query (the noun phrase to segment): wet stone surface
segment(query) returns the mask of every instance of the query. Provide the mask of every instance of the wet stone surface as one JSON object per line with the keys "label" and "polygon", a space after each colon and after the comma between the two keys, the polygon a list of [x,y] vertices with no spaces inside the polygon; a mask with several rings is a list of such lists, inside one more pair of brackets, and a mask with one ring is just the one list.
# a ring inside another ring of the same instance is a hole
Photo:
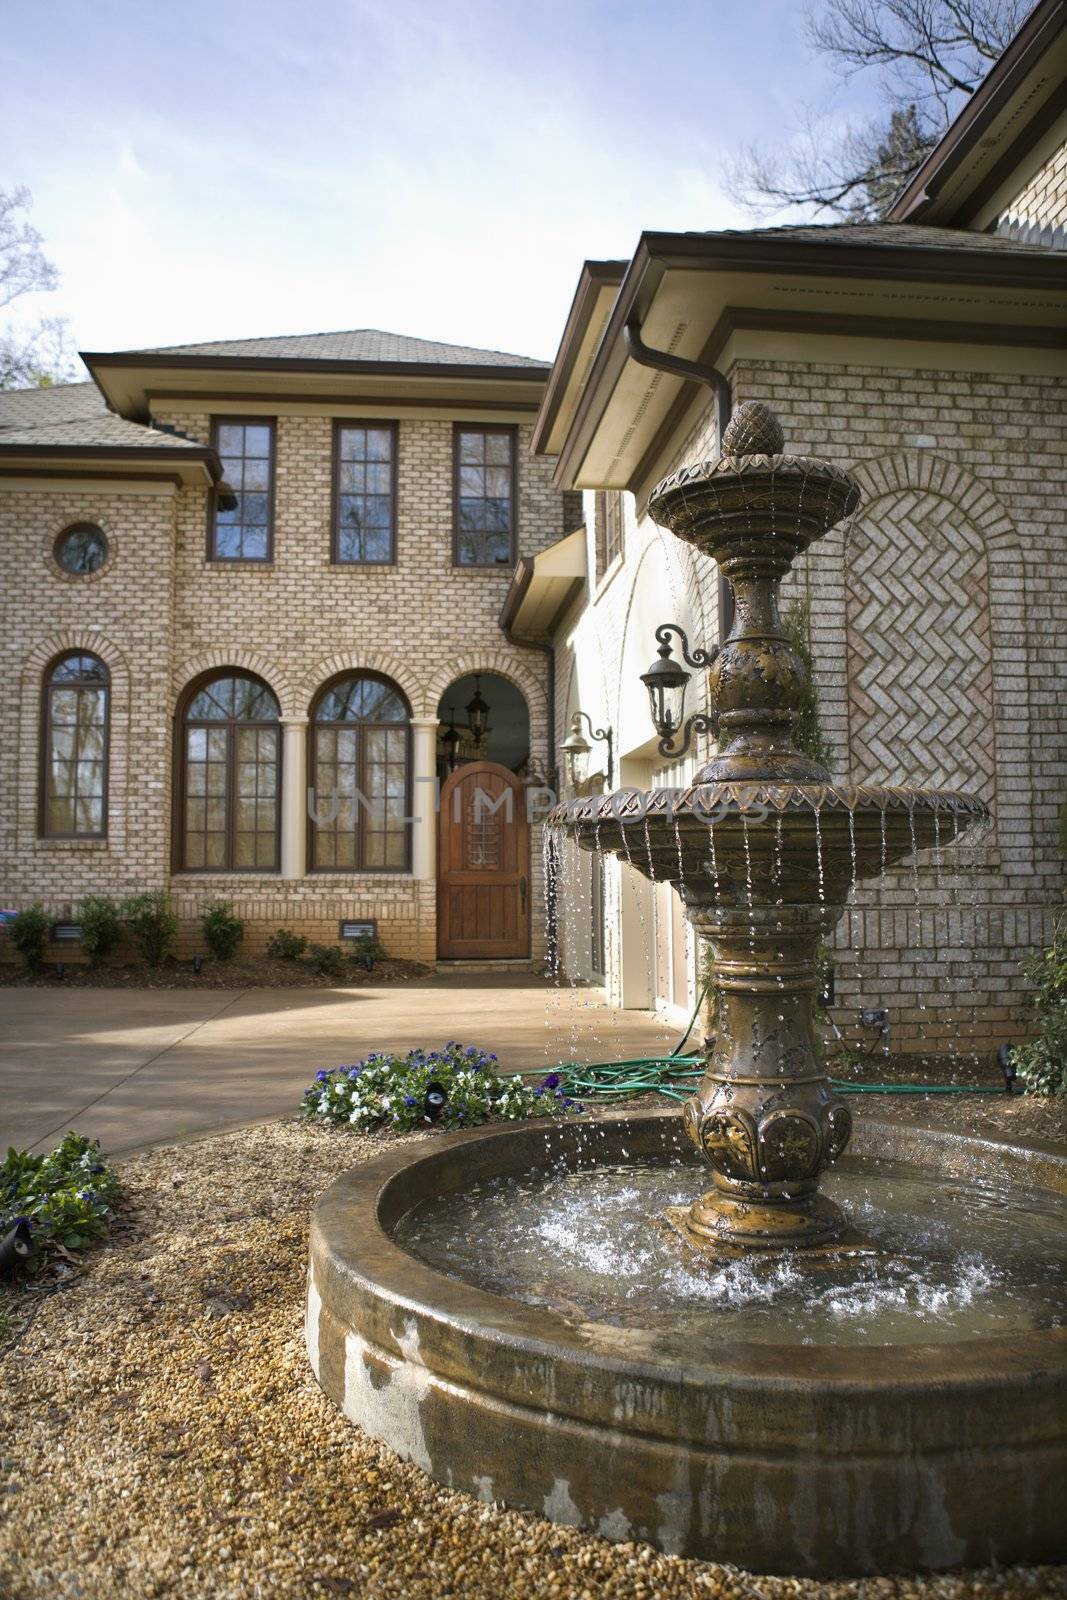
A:
{"label": "wet stone surface", "polygon": [[[1067,1600],[1067,1570],[1049,1567],[828,1582],[759,1576],[723,1566],[670,1558],[639,1544],[614,1544],[442,1489],[354,1428],[316,1387],[303,1347],[302,1318],[309,1208],[334,1175],[382,1150],[382,1141],[287,1122],[155,1151],[120,1164],[128,1198],[112,1243],[94,1253],[50,1295],[3,1291],[5,1406],[0,1466],[0,1594],[7,1600],[148,1600],[297,1600],[318,1595],[420,1600],[500,1600],[506,1596],[669,1600],[708,1597],[750,1600]],[[1027,1118],[1015,1113],[1012,1130],[1024,1137]]]}

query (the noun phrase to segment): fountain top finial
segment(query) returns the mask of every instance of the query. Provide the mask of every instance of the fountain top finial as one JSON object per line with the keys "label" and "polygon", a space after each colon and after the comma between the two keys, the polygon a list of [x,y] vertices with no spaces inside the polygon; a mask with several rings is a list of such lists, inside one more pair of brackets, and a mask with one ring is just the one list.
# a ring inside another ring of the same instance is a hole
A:
{"label": "fountain top finial", "polygon": [[735,411],[722,436],[722,455],[734,457],[752,455],[777,456],[784,450],[784,434],[776,414],[762,402],[751,400],[743,403]]}

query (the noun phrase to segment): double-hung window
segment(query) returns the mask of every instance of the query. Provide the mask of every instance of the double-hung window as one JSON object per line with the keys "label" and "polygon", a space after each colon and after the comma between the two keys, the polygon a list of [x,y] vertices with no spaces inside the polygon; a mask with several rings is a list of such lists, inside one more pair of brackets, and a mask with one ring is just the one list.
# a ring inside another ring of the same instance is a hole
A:
{"label": "double-hung window", "polygon": [[395,423],[340,422],[335,425],[334,465],[334,506],[331,560],[336,564],[392,563],[395,559],[397,476],[397,427]]}
{"label": "double-hung window", "polygon": [[478,426],[457,423],[454,432],[454,562],[460,566],[510,566],[515,560],[516,528],[516,431],[514,426]]}
{"label": "double-hung window", "polygon": [[273,553],[273,490],[275,447],[275,425],[271,419],[216,417],[212,425],[212,443],[220,458],[226,487],[233,492],[233,503],[219,493],[215,495],[209,541],[209,557],[215,560],[271,562]]}

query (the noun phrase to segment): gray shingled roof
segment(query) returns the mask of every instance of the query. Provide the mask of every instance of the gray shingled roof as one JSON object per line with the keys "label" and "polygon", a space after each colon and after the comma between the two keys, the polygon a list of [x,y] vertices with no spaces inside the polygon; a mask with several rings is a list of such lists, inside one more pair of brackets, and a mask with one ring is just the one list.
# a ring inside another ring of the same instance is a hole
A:
{"label": "gray shingled roof", "polygon": [[363,362],[379,364],[409,364],[519,367],[548,371],[552,363],[509,353],[430,341],[372,329],[355,330],[210,342],[118,352],[122,355],[165,355]]}
{"label": "gray shingled roof", "polygon": [[784,225],[746,230],[707,230],[703,236],[806,243],[831,242],[844,245],[913,248],[953,251],[971,250],[1015,257],[1037,256],[1045,259],[1063,254],[1051,247],[1027,244],[998,235],[967,230],[903,223],[876,222],[872,223],[802,224]]}
{"label": "gray shingled roof", "polygon": [[203,449],[196,441],[130,421],[111,413],[95,383],[83,383],[0,392],[0,447],[18,448],[47,447],[162,448],[180,450]]}

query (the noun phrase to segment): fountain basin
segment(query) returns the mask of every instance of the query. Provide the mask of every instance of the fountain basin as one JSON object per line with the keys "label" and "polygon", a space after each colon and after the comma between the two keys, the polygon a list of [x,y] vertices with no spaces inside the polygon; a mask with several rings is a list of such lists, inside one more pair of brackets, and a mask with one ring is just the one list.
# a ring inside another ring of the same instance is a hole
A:
{"label": "fountain basin", "polygon": [[[1056,1328],[931,1343],[847,1347],[726,1341],[686,1359],[647,1330],[573,1319],[452,1277],[408,1253],[395,1236],[414,1207],[494,1178],[592,1163],[589,1125],[526,1124],[494,1127],[394,1149],[332,1183],[313,1214],[306,1337],[311,1364],[324,1391],[360,1426],[443,1483],[487,1500],[502,1500],[613,1539],[644,1539],[672,1553],[735,1562],[756,1570],[825,1575],[1055,1559],[1062,1554],[1063,1413],[1067,1394],[1067,1338]],[[1067,1160],[1058,1155],[906,1125],[862,1121],[851,1146],[859,1158],[899,1161],[944,1178],[1009,1180],[1017,1190],[1065,1192]],[[611,1116],[596,1123],[595,1154],[599,1163],[674,1155],[680,1139],[679,1115],[670,1111]]]}

